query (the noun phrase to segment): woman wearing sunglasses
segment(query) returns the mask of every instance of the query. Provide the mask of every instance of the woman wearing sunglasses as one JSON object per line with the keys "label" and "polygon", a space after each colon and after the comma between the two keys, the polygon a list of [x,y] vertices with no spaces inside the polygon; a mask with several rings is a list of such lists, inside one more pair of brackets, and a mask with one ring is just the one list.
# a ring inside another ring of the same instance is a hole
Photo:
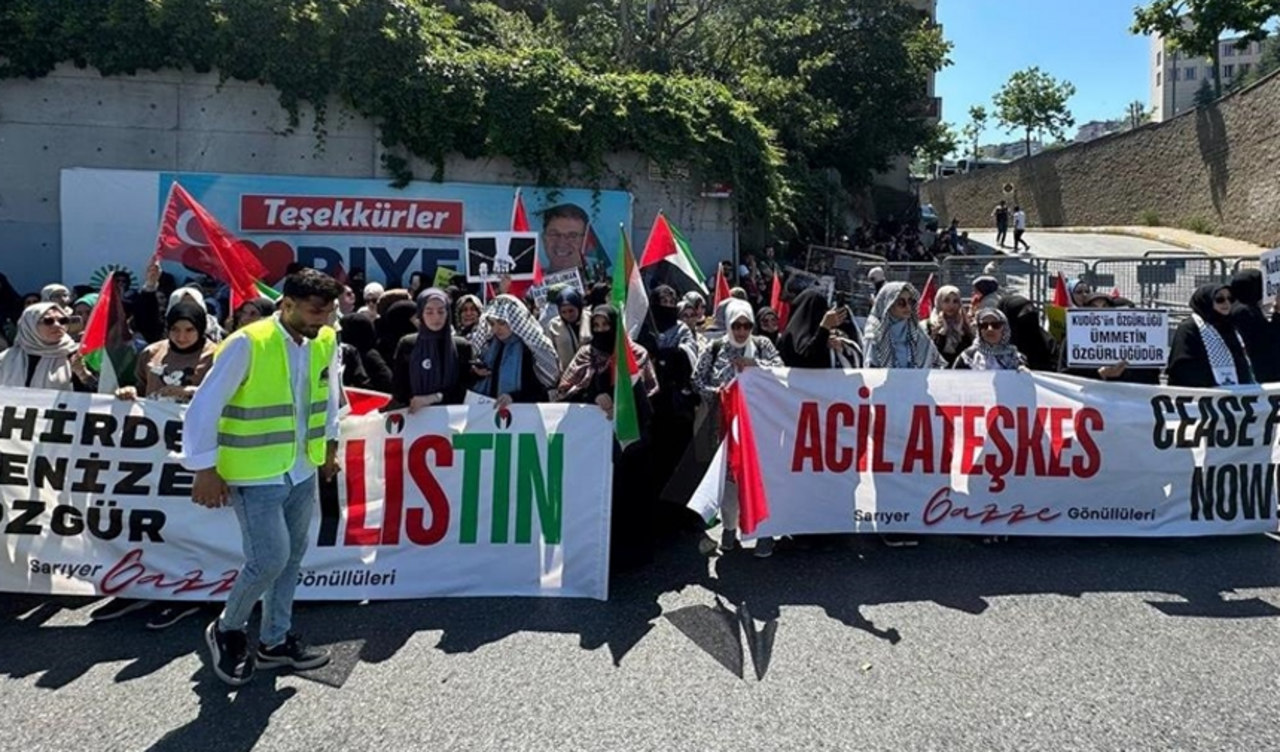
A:
{"label": "woman wearing sunglasses", "polygon": [[1232,321],[1231,312],[1236,301],[1229,285],[1212,284],[1199,287],[1190,300],[1192,314],[1179,325],[1172,340],[1167,374],[1169,386],[1204,388],[1227,387],[1256,383],[1250,357],[1243,340]]}
{"label": "woman wearing sunglasses", "polygon": [[958,370],[992,371],[997,370],[1026,370],[1026,360],[1011,342],[1011,331],[1008,320],[1002,312],[996,309],[984,308],[977,313],[975,324],[978,334],[976,341],[958,356],[952,367]]}
{"label": "woman wearing sunglasses", "polygon": [[864,330],[864,350],[867,368],[945,368],[947,364],[918,320],[918,293],[912,285],[900,281],[886,283],[877,294]]}
{"label": "woman wearing sunglasses", "polygon": [[43,302],[28,307],[23,311],[18,324],[14,345],[0,354],[0,386],[87,392],[96,391],[98,381],[87,369],[77,352],[77,344],[66,331],[71,319],[67,311],[55,303]]}
{"label": "woman wearing sunglasses", "polygon": [[[765,337],[753,334],[755,319],[751,306],[745,301],[730,298],[724,310],[728,331],[726,336],[713,342],[701,354],[694,375],[694,384],[707,401],[718,400],[720,392],[733,382],[744,369],[757,366],[781,367],[783,362],[773,344]],[[720,548],[723,552],[736,548],[739,513],[737,486],[727,481],[721,509],[723,524]],[[774,542],[771,538],[760,538],[753,553],[760,559],[772,555]]]}

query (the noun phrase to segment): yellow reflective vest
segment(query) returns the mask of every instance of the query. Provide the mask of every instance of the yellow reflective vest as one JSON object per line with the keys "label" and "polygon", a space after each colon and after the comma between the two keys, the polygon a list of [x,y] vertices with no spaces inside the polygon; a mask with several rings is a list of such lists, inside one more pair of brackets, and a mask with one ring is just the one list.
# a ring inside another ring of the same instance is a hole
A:
{"label": "yellow reflective vest", "polygon": [[[250,342],[250,359],[245,379],[223,409],[218,424],[218,448],[216,466],[219,474],[226,482],[261,480],[283,475],[293,468],[297,459],[297,420],[285,335],[274,317],[258,321],[235,332],[226,342],[242,337]],[[326,424],[331,374],[329,368],[337,343],[336,332],[326,326],[311,343],[308,406],[305,435],[308,459],[318,467],[326,460]]]}

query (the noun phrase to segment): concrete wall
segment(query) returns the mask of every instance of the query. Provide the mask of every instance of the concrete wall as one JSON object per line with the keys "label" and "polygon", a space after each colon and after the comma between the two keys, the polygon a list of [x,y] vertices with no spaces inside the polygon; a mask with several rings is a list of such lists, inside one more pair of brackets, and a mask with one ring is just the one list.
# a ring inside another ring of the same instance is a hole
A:
{"label": "concrete wall", "polygon": [[[324,151],[319,153],[308,112],[294,133],[286,135],[287,118],[272,87],[230,80],[219,86],[217,75],[170,71],[104,78],[94,71],[62,65],[50,76],[35,80],[0,80],[0,268],[23,292],[64,277],[60,255],[59,170],[74,167],[294,175],[355,178],[385,178],[375,124],[330,103]],[[617,154],[608,161],[618,181],[605,189],[622,188],[634,193],[634,245],[642,243],[660,209],[687,234],[705,269],[712,270],[717,260],[734,254],[735,226],[731,201],[701,198],[692,183],[651,181],[648,160],[640,154]],[[471,160],[456,158],[447,162],[446,181],[516,185],[530,182],[505,159]],[[432,168],[415,160],[411,163],[417,176],[431,176]],[[141,259],[102,259],[139,266],[149,250],[140,250]],[[565,187],[586,186],[580,180]]]}
{"label": "concrete wall", "polygon": [[1164,226],[1181,226],[1199,218],[1212,224],[1220,234],[1271,247],[1280,245],[1280,72],[1210,107],[1190,112],[1168,121],[974,173],[925,183],[921,200],[931,202],[945,222],[957,218],[964,227],[991,225],[989,216],[1006,183],[1012,183],[1032,226],[1089,226],[1142,224],[1144,212],[1153,212]]}

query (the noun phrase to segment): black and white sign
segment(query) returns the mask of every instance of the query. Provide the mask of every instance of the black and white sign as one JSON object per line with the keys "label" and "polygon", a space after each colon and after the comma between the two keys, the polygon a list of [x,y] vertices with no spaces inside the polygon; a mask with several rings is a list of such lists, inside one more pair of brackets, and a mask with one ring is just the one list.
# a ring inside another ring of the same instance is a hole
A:
{"label": "black and white sign", "polygon": [[533,279],[534,264],[538,251],[538,234],[531,232],[492,232],[488,233],[467,233],[466,238],[466,275],[469,282],[482,282],[491,281],[505,274],[516,281]]}
{"label": "black and white sign", "polygon": [[1169,316],[1166,310],[1109,309],[1072,309],[1067,311],[1067,359],[1069,367],[1094,367],[1109,366],[1124,362],[1133,367],[1162,367],[1167,364],[1169,345]]}

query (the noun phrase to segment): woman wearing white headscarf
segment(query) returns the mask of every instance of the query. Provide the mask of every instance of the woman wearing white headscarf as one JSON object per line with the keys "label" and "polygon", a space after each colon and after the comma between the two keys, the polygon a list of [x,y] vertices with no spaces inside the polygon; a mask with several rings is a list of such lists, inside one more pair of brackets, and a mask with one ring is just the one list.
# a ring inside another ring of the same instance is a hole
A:
{"label": "woman wearing white headscarf", "polygon": [[1026,360],[1012,343],[1011,328],[1005,314],[997,309],[985,308],[978,312],[975,323],[979,335],[974,343],[958,356],[952,367],[958,370],[976,370],[981,371],[1004,370],[1021,370],[1026,368]]}
{"label": "woman wearing white headscarf", "polygon": [[943,368],[947,365],[918,320],[918,292],[908,282],[887,282],[877,294],[864,331],[865,366],[869,368]]}
{"label": "woman wearing white headscarf", "polygon": [[[750,303],[731,297],[724,308],[725,320],[728,328],[726,336],[714,341],[700,356],[694,375],[694,384],[707,399],[716,401],[720,392],[731,383],[744,368],[757,366],[782,367],[783,362],[772,342],[763,336],[753,334],[755,319]],[[721,509],[723,526],[720,545],[721,551],[729,551],[736,547],[739,512],[737,485],[729,480],[726,484]],[[761,559],[773,554],[774,541],[770,538],[760,538],[753,553]]]}
{"label": "woman wearing white headscarf", "polygon": [[76,354],[77,345],[67,332],[69,314],[55,303],[43,302],[30,306],[23,311],[17,327],[16,341],[12,347],[0,354],[0,386],[69,391],[95,391],[97,382]]}
{"label": "woman wearing white headscarf", "polygon": [[41,302],[54,303],[63,307],[68,307],[71,303],[71,292],[66,286],[59,284],[50,284],[41,289]]}
{"label": "woman wearing white headscarf", "polygon": [[215,315],[208,313],[208,308],[203,293],[195,287],[181,287],[170,294],[165,316],[172,311],[175,305],[185,300],[195,303],[203,310],[205,310],[208,318],[206,329],[206,335],[208,339],[216,343],[221,341],[225,333],[220,323]]}
{"label": "woman wearing white headscarf", "polygon": [[486,309],[470,339],[481,362],[474,370],[480,381],[475,388],[477,392],[494,398],[499,408],[514,403],[534,403],[547,401],[549,390],[557,386],[560,375],[559,362],[554,348],[544,331],[521,300],[511,295],[504,294],[496,297]]}

